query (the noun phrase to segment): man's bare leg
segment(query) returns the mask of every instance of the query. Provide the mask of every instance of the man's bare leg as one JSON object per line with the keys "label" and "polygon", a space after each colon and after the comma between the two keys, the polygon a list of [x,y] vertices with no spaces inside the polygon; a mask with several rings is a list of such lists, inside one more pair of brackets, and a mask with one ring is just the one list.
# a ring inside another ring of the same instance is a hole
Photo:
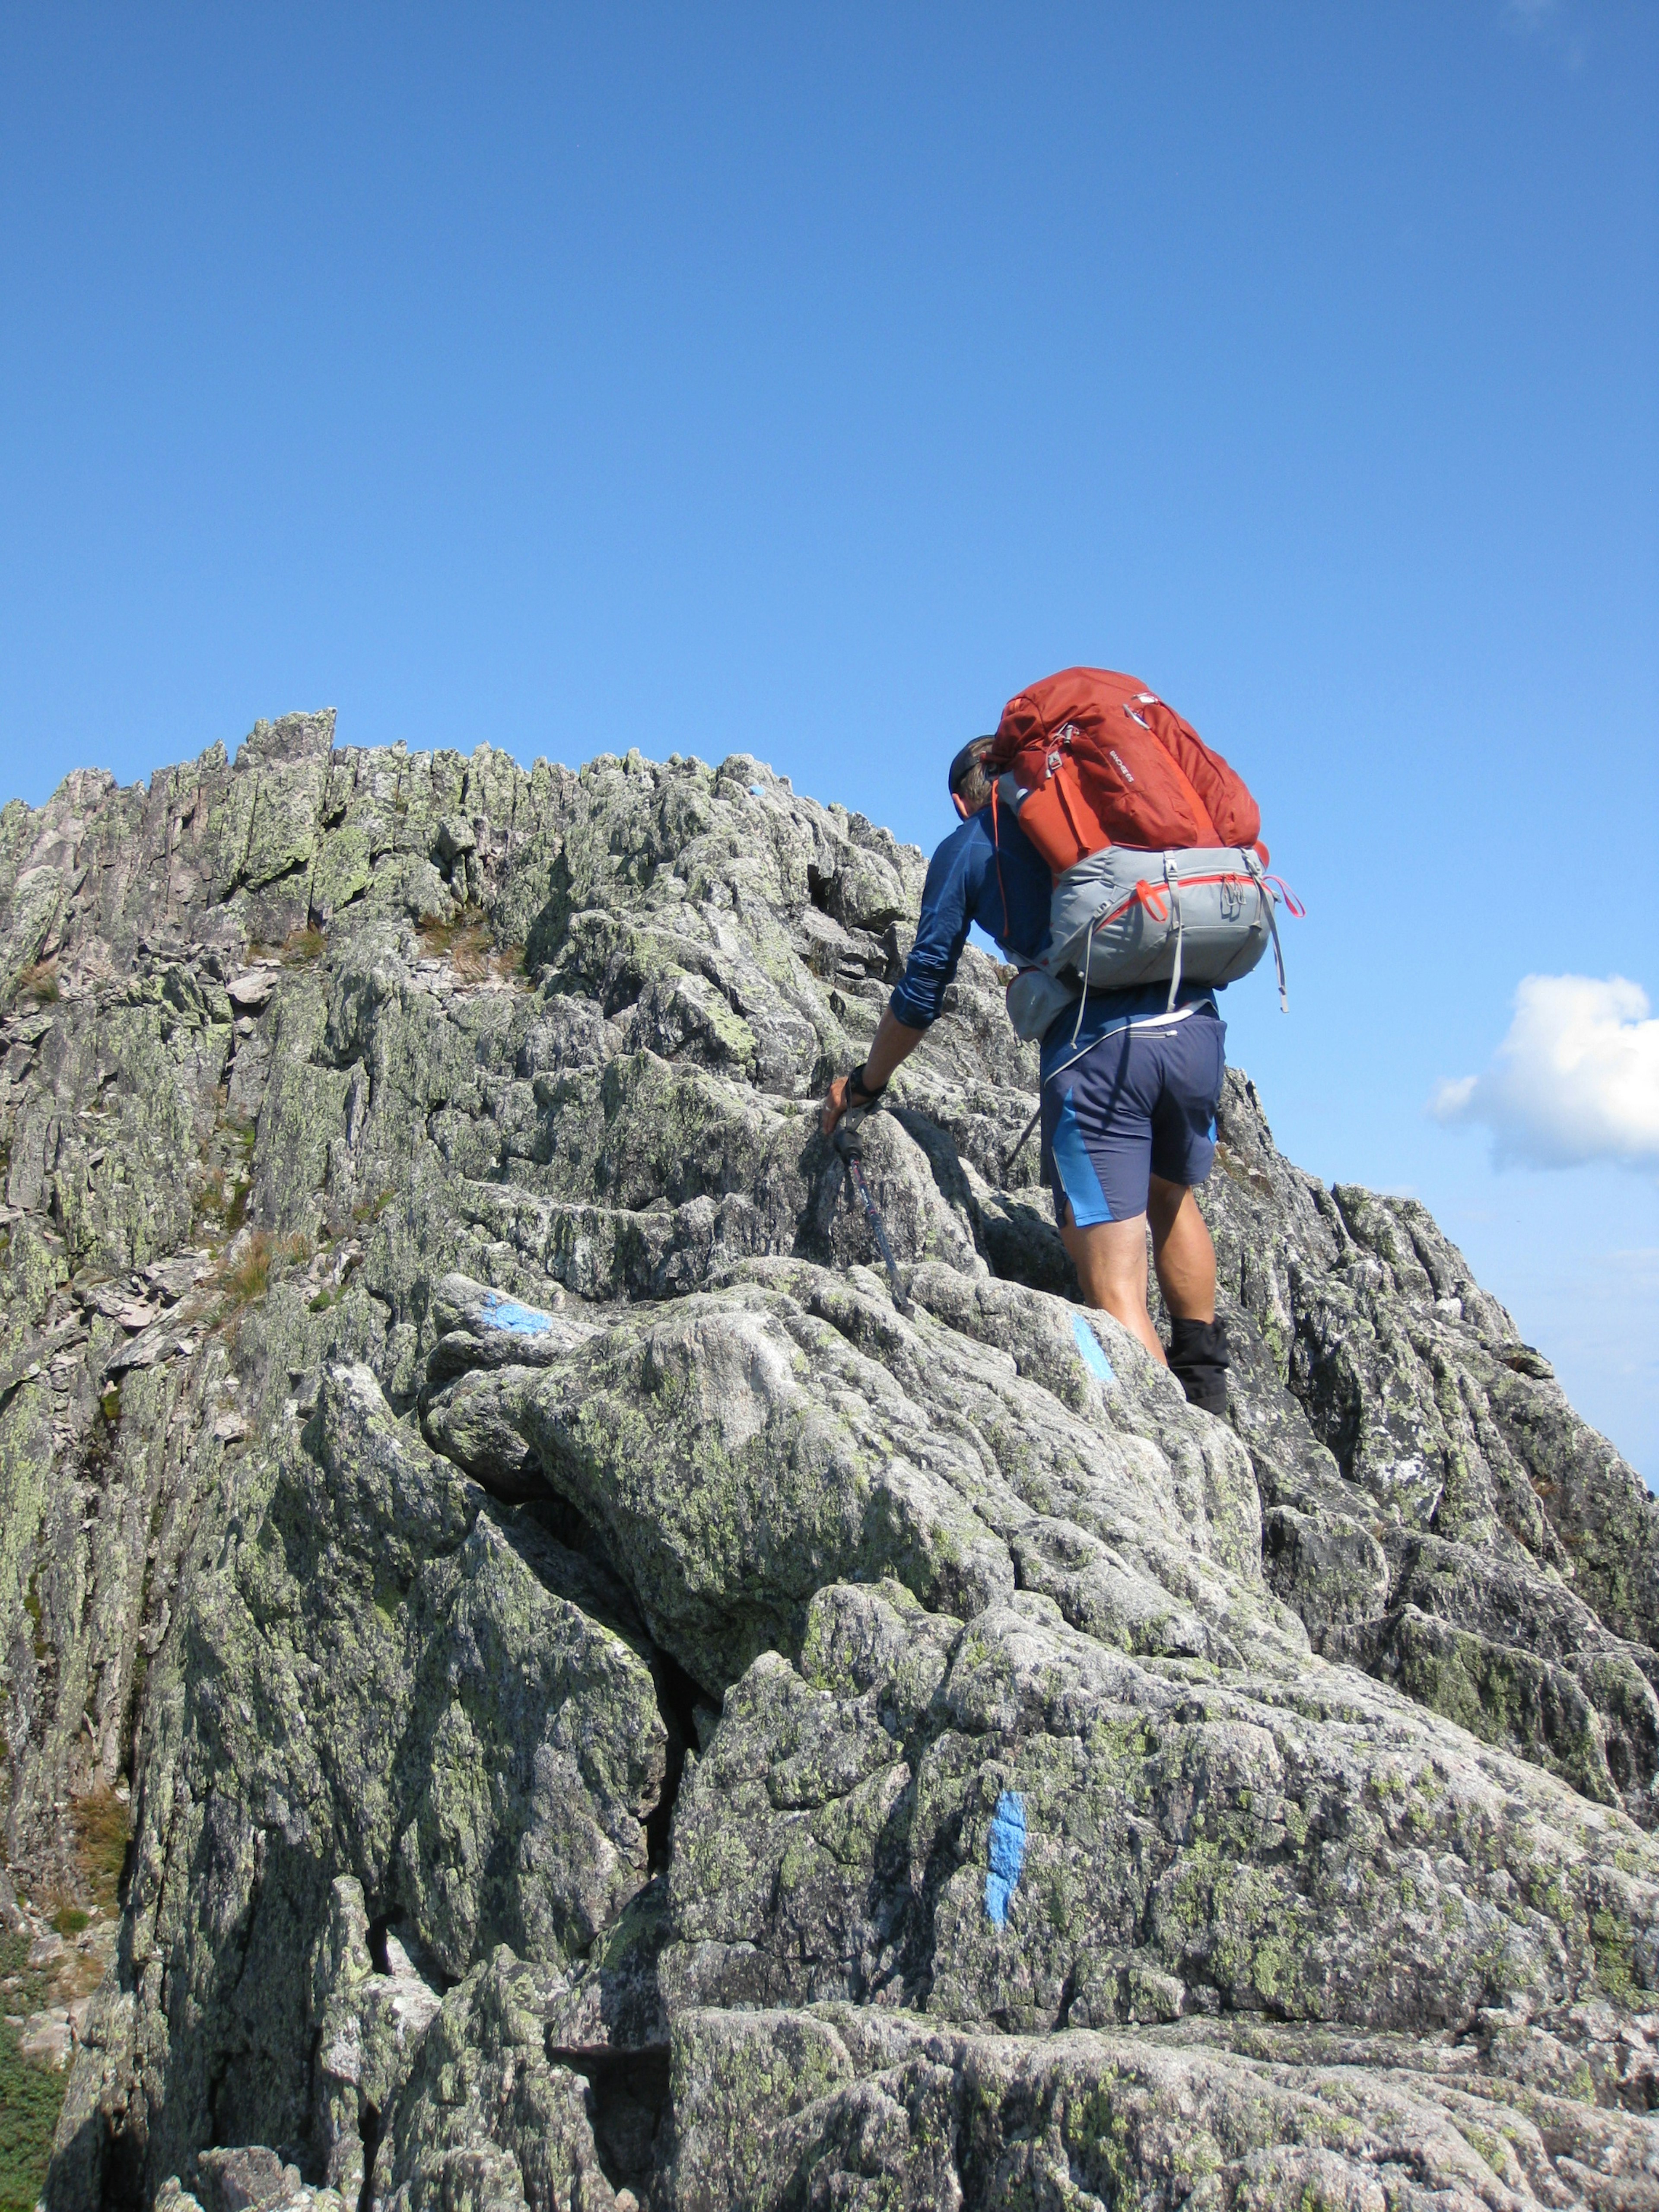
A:
{"label": "man's bare leg", "polygon": [[1125,1220],[1077,1228],[1067,1207],[1060,1228],[1063,1242],[1076,1267],[1085,1304],[1108,1312],[1130,1331],[1159,1364],[1168,1364],[1165,1351],[1152,1322],[1146,1303],[1146,1237],[1149,1224],[1152,1233],[1154,1266],[1170,1316],[1206,1322],[1213,1322],[1216,1269],[1213,1245],[1191,1189],[1153,1176],[1147,1212]]}
{"label": "man's bare leg", "polygon": [[1171,1317],[1211,1322],[1215,1317],[1216,1261],[1212,1242],[1192,1188],[1153,1176],[1150,1179],[1148,1215],[1152,1235],[1154,1263],[1161,1291]]}
{"label": "man's bare leg", "polygon": [[1151,1320],[1146,1304],[1146,1213],[1079,1229],[1072,1220],[1069,1206],[1060,1226],[1061,1238],[1077,1269],[1085,1304],[1106,1311],[1131,1332],[1156,1361],[1167,1364],[1166,1354]]}

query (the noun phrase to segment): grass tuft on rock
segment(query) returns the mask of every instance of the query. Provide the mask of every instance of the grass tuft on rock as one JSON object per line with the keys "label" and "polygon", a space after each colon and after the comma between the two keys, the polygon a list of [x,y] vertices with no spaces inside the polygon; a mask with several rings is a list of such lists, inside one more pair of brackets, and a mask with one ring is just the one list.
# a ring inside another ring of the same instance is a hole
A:
{"label": "grass tuft on rock", "polygon": [[245,1308],[264,1299],[270,1286],[272,1270],[303,1266],[313,1255],[313,1241],[301,1231],[277,1237],[263,1230],[252,1231],[226,1255],[207,1284],[221,1322]]}
{"label": "grass tuft on rock", "polygon": [[111,1789],[101,1788],[76,1800],[71,1809],[77,1866],[94,1907],[103,1916],[112,1915],[117,1909],[131,1831],[131,1803]]}
{"label": "grass tuft on rock", "polygon": [[418,924],[416,933],[424,957],[447,960],[459,981],[479,984],[494,977],[507,981],[523,977],[526,956],[522,944],[497,947],[487,915],[479,908],[469,907],[448,922],[430,917]]}
{"label": "grass tuft on rock", "polygon": [[261,1300],[266,1293],[272,1254],[272,1241],[265,1231],[254,1231],[233,1258],[228,1258],[216,1275],[215,1285],[223,1308],[232,1310]]}
{"label": "grass tuft on rock", "polygon": [[38,1006],[59,1003],[60,989],[56,959],[48,959],[34,963],[22,971],[18,979],[15,994],[18,1000],[27,1000]]}

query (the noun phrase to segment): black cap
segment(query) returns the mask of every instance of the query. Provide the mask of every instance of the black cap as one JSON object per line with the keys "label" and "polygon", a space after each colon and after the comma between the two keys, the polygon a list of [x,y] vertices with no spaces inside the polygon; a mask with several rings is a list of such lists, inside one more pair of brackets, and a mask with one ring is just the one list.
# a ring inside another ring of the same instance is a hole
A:
{"label": "black cap", "polygon": [[976,762],[978,749],[993,742],[990,734],[972,738],[955,756],[950,766],[948,785],[951,793],[954,796]]}

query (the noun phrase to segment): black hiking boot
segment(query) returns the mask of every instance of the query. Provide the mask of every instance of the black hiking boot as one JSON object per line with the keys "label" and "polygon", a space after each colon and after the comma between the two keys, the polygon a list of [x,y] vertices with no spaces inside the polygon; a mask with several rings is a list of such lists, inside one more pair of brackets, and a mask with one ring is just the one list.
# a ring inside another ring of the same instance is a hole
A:
{"label": "black hiking boot", "polygon": [[1189,1402],[1218,1417],[1224,1417],[1227,1403],[1228,1346],[1225,1322],[1218,1319],[1210,1322],[1174,1317],[1172,1321],[1168,1365],[1180,1382]]}

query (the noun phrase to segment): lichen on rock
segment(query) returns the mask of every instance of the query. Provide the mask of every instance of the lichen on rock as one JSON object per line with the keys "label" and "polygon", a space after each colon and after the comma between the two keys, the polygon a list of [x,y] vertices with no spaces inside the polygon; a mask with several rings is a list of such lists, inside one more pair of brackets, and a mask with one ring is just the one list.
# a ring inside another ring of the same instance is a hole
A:
{"label": "lichen on rock", "polygon": [[1659,1513],[1418,1205],[1306,1177],[1278,1154],[1249,1079],[1229,1074],[1207,1212],[1237,1357],[1229,1421],[1200,1414],[1108,1317],[1085,1317],[1028,1146],[1036,1062],[1006,1028],[995,964],[970,949],[941,1018],[866,1128],[865,1168],[908,1282],[901,1313],[813,1109],[821,1086],[867,1044],[909,941],[924,860],[859,816],[800,797],[760,762],[600,757],[578,773],[501,754],[339,749],[330,715],[289,717],[128,791],[92,771],[0,817],[0,1681],[8,1911],[97,1910],[82,1807],[131,1800],[118,1905],[73,1954],[102,1984],[58,1995],[74,2045],[48,2206],[575,2207],[1648,2205],[1658,2190]]}

